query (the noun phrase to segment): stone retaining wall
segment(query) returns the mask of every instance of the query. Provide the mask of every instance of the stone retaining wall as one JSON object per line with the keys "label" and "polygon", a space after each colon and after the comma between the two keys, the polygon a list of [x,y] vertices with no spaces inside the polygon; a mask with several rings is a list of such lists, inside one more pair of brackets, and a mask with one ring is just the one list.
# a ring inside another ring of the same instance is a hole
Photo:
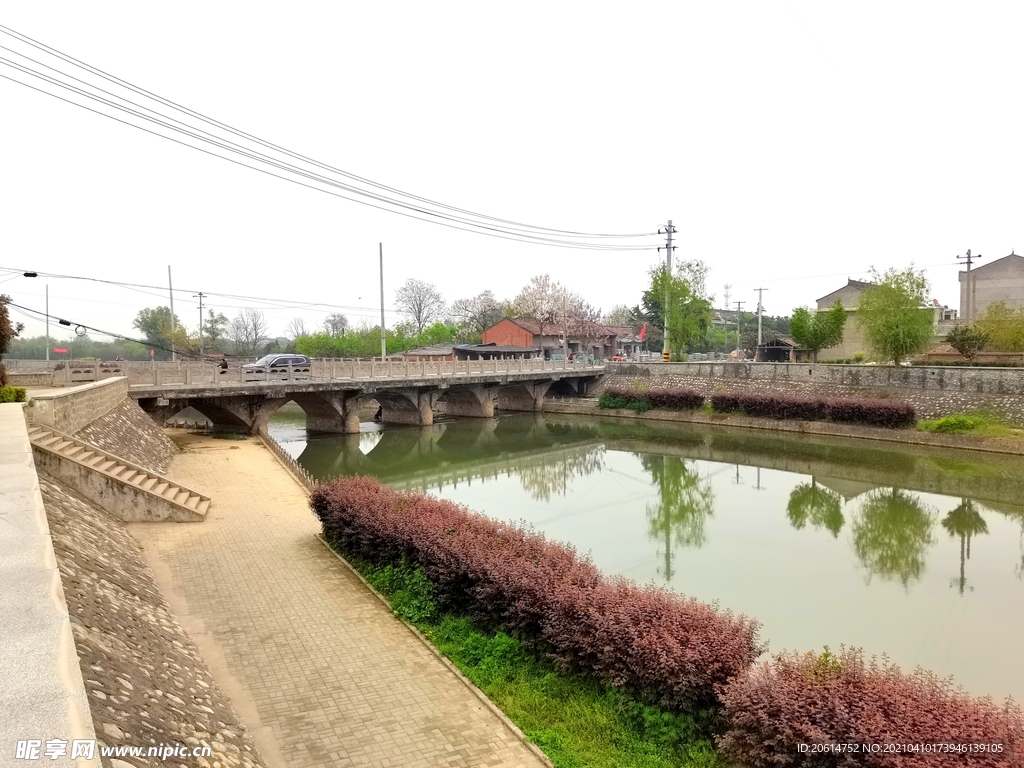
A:
{"label": "stone retaining wall", "polygon": [[134,758],[130,761],[112,761],[114,766],[263,766],[248,733],[226,697],[216,686],[194,643],[170,612],[138,546],[123,524],[77,495],[46,478],[39,481],[68,608],[80,670],[85,681],[96,737],[107,746],[171,744],[212,747],[210,758]]}
{"label": "stone retaining wall", "polygon": [[68,434],[74,434],[98,418],[108,413],[116,406],[127,398],[128,388],[127,378],[117,377],[98,382],[77,386],[58,393],[38,395],[33,397],[33,406],[30,410],[30,417],[34,422]]}
{"label": "stone retaining wall", "polygon": [[718,392],[745,391],[898,399],[907,401],[915,406],[919,418],[932,418],[953,413],[980,409],[991,410],[1012,422],[1024,424],[1024,370],[1017,369],[914,366],[910,367],[773,363],[607,363],[608,373],[590,393],[597,396],[609,386],[688,387],[708,396]]}

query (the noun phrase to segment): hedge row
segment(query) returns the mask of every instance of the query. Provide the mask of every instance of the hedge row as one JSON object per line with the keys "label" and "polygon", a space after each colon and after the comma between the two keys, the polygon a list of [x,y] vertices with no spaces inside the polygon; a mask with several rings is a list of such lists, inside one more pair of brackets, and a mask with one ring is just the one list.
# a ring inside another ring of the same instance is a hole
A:
{"label": "hedge row", "polygon": [[[781,655],[746,672],[725,686],[722,696],[730,729],[718,744],[727,757],[749,768],[796,766],[920,766],[924,768],[958,766],[1005,768],[1024,765],[1024,719],[1016,705],[997,706],[988,699],[976,699],[951,689],[950,685],[925,672],[905,674],[892,664],[867,663],[860,651],[855,649],[833,654]],[[800,745],[858,745],[861,751],[842,753],[800,752]],[[994,752],[942,752],[932,745],[996,745]],[[869,752],[864,745],[911,745],[911,750],[903,753]]]}
{"label": "hedge row", "polygon": [[832,398],[765,393],[738,392],[734,393],[718,393],[711,396],[711,404],[714,411],[724,413],[734,412],[754,417],[842,422],[892,428],[910,427],[916,423],[915,409],[911,404],[901,401],[843,398]]}
{"label": "hedge row", "polygon": [[448,501],[392,490],[367,477],[343,477],[314,491],[310,504],[322,523],[325,537],[345,554],[382,566],[408,562],[420,565],[435,587],[434,598],[438,607],[499,628],[551,655],[563,668],[630,691],[642,701],[677,710],[717,706],[717,693],[725,682],[750,666],[761,652],[757,622],[653,586],[640,587],[621,578],[604,578],[592,563],[577,556],[574,549],[512,525],[491,520]]}
{"label": "hedge row", "polygon": [[605,405],[601,407],[622,407],[631,408],[639,404],[644,411],[653,408],[658,408],[674,410],[695,410],[701,408],[704,404],[705,400],[704,396],[691,389],[679,388],[674,388],[647,390],[641,390],[625,387],[616,387],[612,386],[605,389],[604,394],[620,404],[616,405]]}
{"label": "hedge row", "polygon": [[2,386],[0,389],[0,404],[5,403],[20,403],[26,401],[27,392],[25,388],[9,386]]}

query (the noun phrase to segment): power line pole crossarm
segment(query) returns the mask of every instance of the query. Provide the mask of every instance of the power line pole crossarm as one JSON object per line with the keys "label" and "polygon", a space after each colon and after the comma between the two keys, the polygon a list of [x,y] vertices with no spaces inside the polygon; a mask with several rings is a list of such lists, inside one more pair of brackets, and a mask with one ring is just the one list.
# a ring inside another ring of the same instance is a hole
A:
{"label": "power line pole crossarm", "polygon": [[665,297],[663,308],[664,333],[662,357],[663,362],[670,362],[671,356],[669,342],[669,319],[670,287],[672,275],[672,253],[676,246],[672,245],[673,235],[676,231],[670,219],[666,226],[659,230],[659,234],[666,234],[666,245],[658,248],[659,252],[663,248],[666,252],[666,274]]}

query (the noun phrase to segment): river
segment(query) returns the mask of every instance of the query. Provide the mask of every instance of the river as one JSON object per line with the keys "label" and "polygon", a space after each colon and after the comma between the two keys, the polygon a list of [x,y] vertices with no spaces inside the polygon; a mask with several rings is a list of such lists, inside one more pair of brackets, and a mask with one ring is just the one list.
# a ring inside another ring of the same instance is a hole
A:
{"label": "river", "polygon": [[539,414],[440,422],[431,427],[383,427],[367,422],[358,436],[306,435],[302,413],[286,409],[271,422],[271,434],[316,478],[369,473],[395,488],[421,490],[499,519],[523,521],[552,538],[573,544],[605,572],[661,585],[761,620],[770,652],[860,646],[869,654],[885,655],[908,670],[920,666],[953,680],[973,694],[1024,700],[1024,474],[1020,458],[858,441]]}

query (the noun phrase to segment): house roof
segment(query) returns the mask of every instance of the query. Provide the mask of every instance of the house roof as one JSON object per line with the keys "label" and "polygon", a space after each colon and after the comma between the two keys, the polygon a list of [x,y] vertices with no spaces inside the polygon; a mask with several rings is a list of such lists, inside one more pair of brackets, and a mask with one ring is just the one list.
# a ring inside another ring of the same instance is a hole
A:
{"label": "house roof", "polygon": [[777,338],[775,339],[771,339],[759,345],[759,348],[776,348],[803,349],[790,338]]}
{"label": "house roof", "polygon": [[872,283],[848,278],[847,284],[815,300],[818,302],[822,301],[837,293],[845,288],[851,287],[863,290],[872,285]]}
{"label": "house roof", "polygon": [[[530,317],[504,318],[536,336],[541,335],[541,325],[538,319]],[[596,336],[624,335],[617,332],[623,329],[626,334],[633,332],[628,328],[610,327],[595,323],[587,323],[586,327],[589,334]],[[561,335],[561,328],[559,324],[554,322],[544,323],[545,336]],[[579,335],[575,330],[570,332],[570,335]]]}
{"label": "house roof", "polygon": [[[990,262],[973,267],[972,272],[980,272],[993,269],[999,267],[999,268],[1007,266],[1013,267],[1024,268],[1024,256],[1018,255],[1011,251],[1011,254],[1000,258]],[[964,271],[960,274],[966,274]]]}
{"label": "house roof", "polygon": [[419,356],[447,356],[452,354],[454,345],[449,344],[445,345],[419,346],[407,350],[401,354]]}
{"label": "house roof", "polygon": [[456,348],[476,352],[521,353],[533,353],[541,351],[541,347],[528,347],[513,345],[499,345],[495,343],[484,343],[480,344],[461,344]]}

